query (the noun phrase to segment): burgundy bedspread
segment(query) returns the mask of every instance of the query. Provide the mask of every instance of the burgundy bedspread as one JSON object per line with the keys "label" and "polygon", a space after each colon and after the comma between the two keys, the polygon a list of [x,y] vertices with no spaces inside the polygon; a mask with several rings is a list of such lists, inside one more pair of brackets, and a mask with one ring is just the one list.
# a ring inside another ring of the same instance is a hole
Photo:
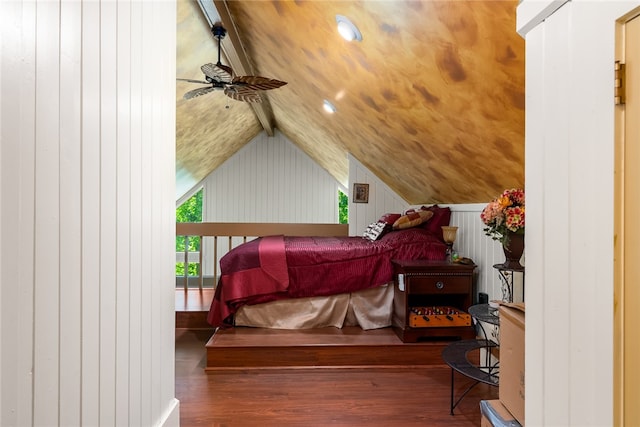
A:
{"label": "burgundy bedspread", "polygon": [[208,322],[213,326],[223,326],[232,324],[232,316],[243,304],[256,304],[280,299],[330,295],[355,291],[382,285],[392,280],[392,259],[423,259],[442,260],[445,256],[446,245],[432,234],[420,227],[392,232],[373,242],[361,237],[305,237],[271,236],[256,239],[236,247],[220,260],[221,275],[208,316]]}

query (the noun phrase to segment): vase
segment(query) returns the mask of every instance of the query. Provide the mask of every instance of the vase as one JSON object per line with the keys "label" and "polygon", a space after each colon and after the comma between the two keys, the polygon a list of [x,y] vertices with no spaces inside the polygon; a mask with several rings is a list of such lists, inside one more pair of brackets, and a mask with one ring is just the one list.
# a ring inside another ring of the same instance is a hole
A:
{"label": "vase", "polygon": [[505,244],[503,242],[503,251],[506,259],[502,266],[508,269],[522,269],[523,267],[520,262],[524,249],[524,233],[509,232],[507,236],[508,238]]}

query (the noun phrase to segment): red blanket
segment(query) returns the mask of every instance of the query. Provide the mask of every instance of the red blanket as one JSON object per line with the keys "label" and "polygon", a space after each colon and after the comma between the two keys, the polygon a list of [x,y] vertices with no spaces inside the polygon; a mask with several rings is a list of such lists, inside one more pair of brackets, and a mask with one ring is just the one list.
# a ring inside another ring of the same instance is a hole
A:
{"label": "red blanket", "polygon": [[360,237],[294,237],[272,236],[259,238],[236,247],[220,260],[221,274],[208,316],[208,321],[213,327],[232,324],[232,317],[239,307],[245,304],[256,304],[279,299],[334,295],[382,285],[391,281],[393,275],[391,259],[424,259],[441,260],[445,258],[446,245],[431,233],[421,228],[412,228],[405,230],[391,232],[374,242]]}

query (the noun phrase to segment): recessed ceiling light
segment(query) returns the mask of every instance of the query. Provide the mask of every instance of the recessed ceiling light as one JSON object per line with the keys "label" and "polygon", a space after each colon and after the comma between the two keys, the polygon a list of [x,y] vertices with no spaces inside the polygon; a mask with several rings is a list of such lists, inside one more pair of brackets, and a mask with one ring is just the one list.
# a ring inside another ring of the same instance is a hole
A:
{"label": "recessed ceiling light", "polygon": [[336,19],[338,31],[343,38],[348,41],[354,41],[352,40],[362,41],[362,36],[359,30],[349,19],[344,16],[340,15],[336,15]]}
{"label": "recessed ceiling light", "polygon": [[332,114],[336,112],[337,111],[335,106],[330,102],[328,100],[324,100],[323,105],[324,110],[328,113]]}

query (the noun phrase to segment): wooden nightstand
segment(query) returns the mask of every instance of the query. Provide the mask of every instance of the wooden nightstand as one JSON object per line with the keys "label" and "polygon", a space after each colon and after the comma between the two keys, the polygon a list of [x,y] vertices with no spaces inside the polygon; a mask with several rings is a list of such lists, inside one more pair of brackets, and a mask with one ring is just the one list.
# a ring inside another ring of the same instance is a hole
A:
{"label": "wooden nightstand", "polygon": [[[403,342],[416,342],[420,340],[437,339],[470,339],[475,337],[475,333],[467,310],[473,303],[473,297],[475,293],[476,275],[476,266],[451,263],[440,261],[414,260],[410,261],[393,260],[394,276],[394,302],[393,329]],[[421,316],[416,320],[415,312],[420,308],[432,308],[434,307],[449,307],[464,312],[458,315],[428,316]]]}

